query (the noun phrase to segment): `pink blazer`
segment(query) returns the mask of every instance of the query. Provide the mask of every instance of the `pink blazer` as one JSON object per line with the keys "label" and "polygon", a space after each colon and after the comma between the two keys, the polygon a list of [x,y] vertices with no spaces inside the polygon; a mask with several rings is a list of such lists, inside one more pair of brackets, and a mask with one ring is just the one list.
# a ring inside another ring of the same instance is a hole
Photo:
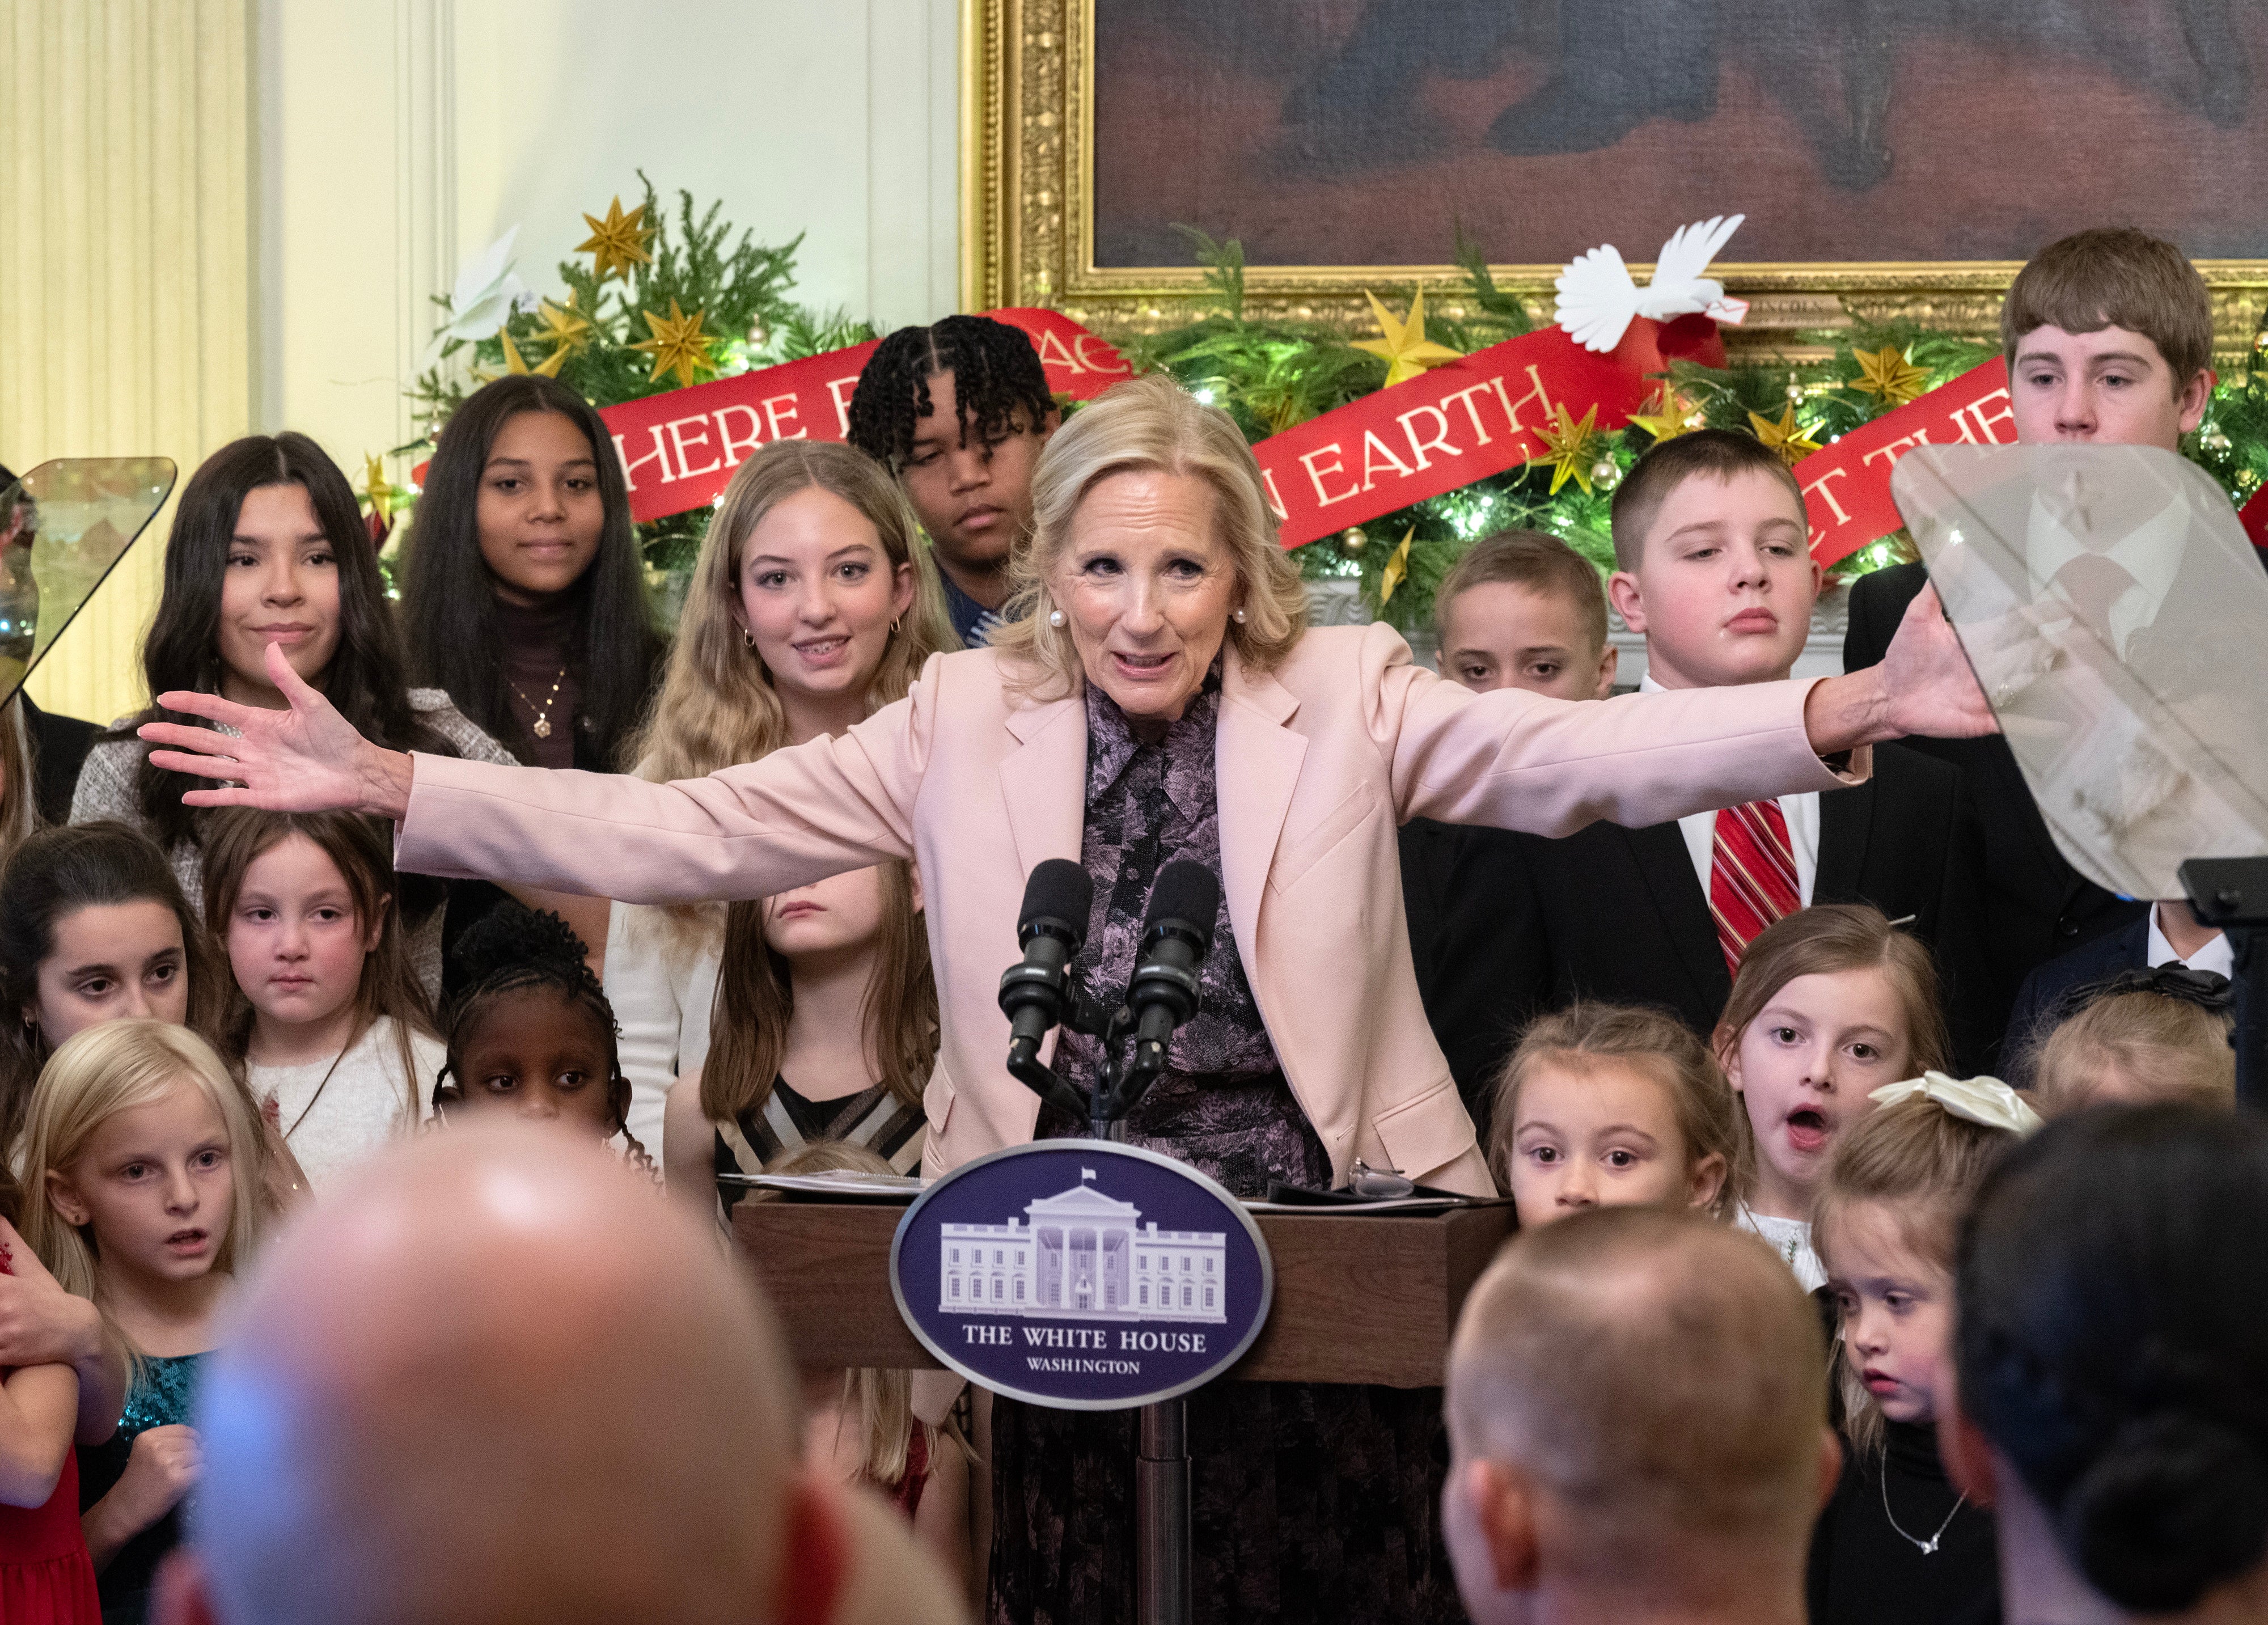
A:
{"label": "pink blazer", "polygon": [[[1569,703],[1510,688],[1479,695],[1413,665],[1401,636],[1378,626],[1312,629],[1276,672],[1260,674],[1226,659],[1216,746],[1222,880],[1237,950],[1290,1085],[1344,1181],[1356,1156],[1434,1185],[1479,1194],[1492,1189],[1470,1122],[1423,1011],[1404,920],[1395,830],[1416,816],[1562,835],[1602,818],[1637,827],[1747,800],[1844,784],[1807,743],[1800,681]],[[932,658],[910,694],[848,732],[676,784],[419,756],[397,860],[409,871],[509,881],[644,904],[757,898],[885,859],[913,858],[921,875],[942,1014],[941,1049],[926,1092],[925,1168],[933,1173],[1033,1136],[1037,1099],[1005,1070],[1009,1026],[995,1004],[999,974],[1018,957],[1015,929],[1025,878],[1042,860],[1081,857],[1086,731],[1081,698],[1038,702],[1014,693],[998,652],[979,649]]]}

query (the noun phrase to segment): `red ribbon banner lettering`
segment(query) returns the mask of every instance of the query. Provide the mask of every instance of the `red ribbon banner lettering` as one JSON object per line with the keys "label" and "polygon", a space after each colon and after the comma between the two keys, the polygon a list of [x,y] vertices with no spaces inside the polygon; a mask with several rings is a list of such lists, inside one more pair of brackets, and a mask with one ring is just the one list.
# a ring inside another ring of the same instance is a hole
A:
{"label": "red ribbon banner lettering", "polygon": [[1916,445],[2009,444],[2016,440],[2005,362],[1997,357],[1858,429],[1795,464],[1793,472],[1802,491],[1808,520],[1809,545],[1815,563],[1830,567],[1859,548],[1902,527],[1904,521],[1890,496],[1889,478],[1897,458]]}
{"label": "red ribbon banner lettering", "polygon": [[[878,345],[868,343],[615,405],[601,411],[627,473],[633,519],[644,522],[705,505],[718,499],[737,466],[758,446],[779,439],[842,440],[847,437],[849,407],[861,370]],[[1132,371],[1110,343],[1061,313],[1030,307],[989,312],[994,319],[1024,330],[1037,349],[1051,390],[1084,401]]]}
{"label": "red ribbon banner lettering", "polygon": [[1596,407],[1601,430],[1620,427],[1653,386],[1626,360],[1583,349],[1556,327],[1506,341],[1360,399],[1262,441],[1254,447],[1287,548],[1299,547],[1418,501],[1462,487],[1528,461],[1540,447],[1535,430],[1557,422],[1556,408],[1564,407],[1576,422]]}

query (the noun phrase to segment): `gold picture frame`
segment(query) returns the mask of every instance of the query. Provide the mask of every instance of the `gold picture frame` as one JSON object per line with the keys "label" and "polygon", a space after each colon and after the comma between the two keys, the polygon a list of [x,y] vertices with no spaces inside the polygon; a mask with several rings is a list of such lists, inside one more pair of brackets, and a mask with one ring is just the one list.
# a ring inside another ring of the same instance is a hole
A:
{"label": "gold picture frame", "polygon": [[[1204,304],[1203,273],[1195,267],[1102,268],[1095,265],[1093,157],[1094,0],[961,0],[961,298],[964,310],[1049,305],[1112,337],[1153,332],[1191,320]],[[1906,320],[1982,339],[1996,335],[2000,300],[2021,261],[1726,263],[1712,268],[1733,294],[1751,302],[1746,323],[1726,333],[1734,351],[1817,357],[1854,320]],[[1441,265],[1249,266],[1246,269],[1247,314],[1257,319],[1314,320],[1352,328],[1371,323],[1362,290],[1427,291],[1433,308],[1460,317],[1468,282],[1456,267]],[[2198,261],[2215,301],[2217,357],[2224,369],[2251,363],[2250,343],[2268,308],[2268,261]],[[1493,267],[1500,286],[1528,298],[1539,316],[1548,312],[1556,264]]]}

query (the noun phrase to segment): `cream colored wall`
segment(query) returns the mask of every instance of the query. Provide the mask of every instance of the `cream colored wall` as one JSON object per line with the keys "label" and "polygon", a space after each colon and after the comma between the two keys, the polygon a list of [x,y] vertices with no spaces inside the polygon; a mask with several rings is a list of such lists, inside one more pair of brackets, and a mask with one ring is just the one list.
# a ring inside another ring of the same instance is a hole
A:
{"label": "cream colored wall", "polygon": [[580,217],[618,194],[634,201],[641,167],[667,195],[681,187],[770,243],[807,233],[799,258],[799,297],[893,324],[929,320],[954,309],[957,292],[957,0],[676,0],[627,9],[608,0],[259,0],[261,423],[311,432],[359,480],[362,455],[406,442],[416,430],[399,386],[414,374],[432,327],[431,296],[448,290],[461,265],[515,224],[520,275],[540,291],[555,288],[554,266],[588,234]]}
{"label": "cream colored wall", "polygon": [[[0,459],[20,474],[50,457],[152,453],[172,457],[186,477],[207,452],[247,429],[251,417],[251,194],[247,0],[0,0]],[[139,646],[157,592],[171,504],[85,607],[28,685],[42,706],[107,721],[140,705]]]}

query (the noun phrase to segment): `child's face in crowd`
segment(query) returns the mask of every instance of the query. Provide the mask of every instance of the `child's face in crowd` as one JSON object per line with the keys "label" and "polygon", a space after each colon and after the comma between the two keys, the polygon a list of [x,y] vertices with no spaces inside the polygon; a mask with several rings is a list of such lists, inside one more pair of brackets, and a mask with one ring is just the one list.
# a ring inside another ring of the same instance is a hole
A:
{"label": "child's face in crowd", "polygon": [[1823,575],[1809,555],[1803,510],[1787,484],[1762,469],[1723,478],[1690,477],[1667,493],[1644,538],[1635,570],[1614,574],[1609,584],[1610,599],[1629,625],[1646,637],[1648,673],[1664,688],[1681,688],[1738,685],[1786,678],[1802,649]]}
{"label": "child's face in crowd", "polygon": [[261,1018],[298,1026],[329,1020],[350,1004],[357,994],[366,955],[376,947],[380,922],[364,928],[357,917],[352,893],[334,861],[306,835],[293,834],[269,849],[248,865],[227,923],[226,947],[236,982]]}
{"label": "child's face in crowd", "polygon": [[85,906],[58,918],[50,951],[37,967],[37,1004],[21,1014],[35,1021],[43,1040],[51,1049],[84,1029],[111,1019],[145,1017],[180,1026],[187,1021],[188,996],[188,963],[179,921],[170,906],[151,899],[122,903]]}
{"label": "child's face in crowd", "polygon": [[916,419],[910,447],[899,472],[902,486],[940,556],[972,572],[990,573],[1005,564],[1013,541],[1029,522],[1032,474],[1053,423],[1030,426],[1020,414],[1012,430],[996,441],[983,441],[972,423],[964,445],[958,419],[954,374],[947,371],[931,374],[926,382],[932,409],[928,416]]}
{"label": "child's face in crowd", "polygon": [[1800,976],[1786,984],[1742,1032],[1724,1061],[1734,1087],[1742,1094],[1758,1151],[1756,1211],[1775,1217],[1808,1218],[1811,1196],[1839,1130],[1874,1109],[1870,1091],[1909,1077],[1909,1040],[1903,1007],[1889,976],[1872,968]]}
{"label": "child's face in crowd", "polygon": [[502,601],[525,608],[568,589],[581,578],[596,556],[605,518],[593,449],[577,424],[561,413],[530,410],[506,418],[492,442],[479,488],[476,519],[481,552]]}
{"label": "child's face in crowd", "polygon": [[2176,379],[2154,340],[2116,326],[2081,335],[2044,325],[2021,336],[2010,380],[2011,409],[2020,443],[2088,442],[2107,445],[2146,445],[2176,452],[2183,435],[2198,428],[2210,393],[2213,375],[2203,371],[2185,383]]}
{"label": "child's face in crowd", "polygon": [[744,546],[738,582],[738,617],[777,687],[781,691],[828,696],[865,691],[882,658],[894,623],[911,608],[915,589],[912,565],[892,566],[874,526],[847,500],[816,485],[797,492],[775,504],[754,528]]}
{"label": "child's face in crowd", "polygon": [[809,886],[769,898],[765,903],[765,939],[771,948],[791,962],[835,952],[860,951],[873,943],[881,929],[884,908],[883,871],[878,866],[836,874]]}
{"label": "child's face in crowd", "polygon": [[1668,1088],[1643,1066],[1598,1057],[1576,1065],[1541,1060],[1531,1068],[1519,1092],[1508,1177],[1521,1225],[1526,1229],[1598,1205],[1705,1205],[1715,1198],[1727,1171],[1717,1154],[1694,1163],[1684,1143]]}
{"label": "child's face in crowd", "polygon": [[1443,614],[1440,662],[1443,673],[1476,692],[1513,687],[1565,700],[1603,699],[1611,693],[1616,665],[1616,651],[1595,646],[1577,606],[1564,593],[1536,591],[1518,582],[1482,582],[1458,593]]}
{"label": "child's face in crowd", "polygon": [[1952,1327],[1953,1285],[1947,1270],[1918,1255],[1902,1232],[1897,1210],[1886,1203],[1855,1202],[1837,1222],[1828,1258],[1829,1286],[1841,1309],[1843,1354],[1891,1421],[1924,1424],[1935,1420],[1939,1394],[1944,1391]]}
{"label": "child's face in crowd", "polygon": [[269,643],[281,645],[293,670],[304,680],[318,684],[335,653],[339,636],[340,590],[336,551],[321,527],[306,489],[297,483],[257,487],[245,496],[225,555],[217,636],[226,695],[243,702],[280,705],[281,700],[265,671],[265,651]]}
{"label": "child's face in crowd", "polygon": [[463,1045],[458,1084],[462,1101],[455,1109],[478,1112],[508,1110],[528,1121],[556,1121],[588,1130],[593,1138],[608,1139],[622,1129],[609,1097],[612,1044],[594,1014],[552,989],[531,988],[504,994],[489,1002],[478,1013],[476,1028]]}
{"label": "child's face in crowd", "polygon": [[151,1280],[175,1281],[200,1278],[212,1268],[231,1222],[234,1198],[233,1170],[225,1122],[204,1089],[185,1078],[153,1102],[114,1113],[99,1124],[68,1167],[48,1171],[47,1197],[59,1216],[75,1227],[92,1225],[105,1268],[126,1268]]}

